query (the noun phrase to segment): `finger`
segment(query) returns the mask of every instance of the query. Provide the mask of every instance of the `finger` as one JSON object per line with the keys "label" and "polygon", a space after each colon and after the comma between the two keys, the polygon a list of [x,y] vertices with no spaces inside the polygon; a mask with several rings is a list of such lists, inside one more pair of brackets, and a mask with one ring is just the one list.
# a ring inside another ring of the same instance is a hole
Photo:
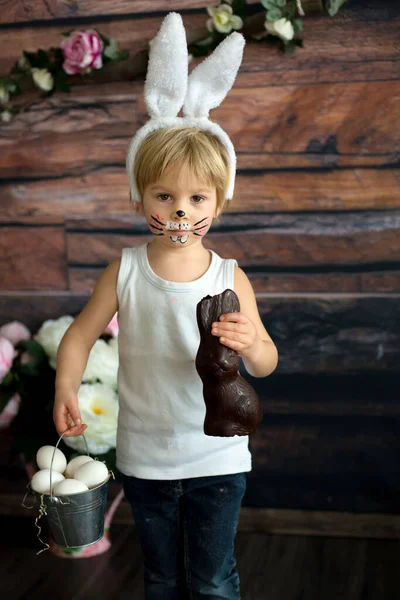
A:
{"label": "finger", "polygon": [[66,420],[61,419],[57,418],[56,420],[55,418],[55,427],[58,434],[61,435],[67,428],[68,430],[68,425],[66,421]]}
{"label": "finger", "polygon": [[220,337],[220,342],[224,345],[234,350],[239,353],[245,348],[244,344],[236,340],[229,339],[225,337]]}
{"label": "finger", "polygon": [[54,423],[58,434],[61,435],[69,426],[68,421],[68,417],[63,412],[59,413],[60,412],[56,411],[54,413]]}
{"label": "finger", "polygon": [[81,425],[74,425],[67,430],[64,435],[64,437],[77,436],[81,435],[85,430],[88,426],[84,424],[79,424]]}
{"label": "finger", "polygon": [[223,334],[231,332],[235,332],[243,334],[249,333],[249,329],[247,324],[243,324],[228,322],[219,323],[213,324],[212,329],[212,334]]}
{"label": "finger", "polygon": [[81,416],[79,408],[77,404],[70,408],[70,415],[74,425],[76,426],[81,425],[82,421],[81,420]]}
{"label": "finger", "polygon": [[236,312],[232,313],[227,313],[223,315],[221,315],[219,320],[222,321],[229,321],[239,323],[247,323],[249,320],[246,316],[239,312]]}

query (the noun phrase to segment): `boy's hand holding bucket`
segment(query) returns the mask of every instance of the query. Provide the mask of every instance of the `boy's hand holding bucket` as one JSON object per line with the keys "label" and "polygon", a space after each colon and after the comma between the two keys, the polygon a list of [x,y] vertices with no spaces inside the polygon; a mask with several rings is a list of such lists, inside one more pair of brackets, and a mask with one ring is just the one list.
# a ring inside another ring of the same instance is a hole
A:
{"label": "boy's hand holding bucket", "polygon": [[57,432],[60,436],[64,433],[65,437],[82,435],[87,427],[87,425],[81,423],[81,416],[79,408],[77,393],[69,386],[65,386],[61,385],[57,385],[53,412],[53,417]]}

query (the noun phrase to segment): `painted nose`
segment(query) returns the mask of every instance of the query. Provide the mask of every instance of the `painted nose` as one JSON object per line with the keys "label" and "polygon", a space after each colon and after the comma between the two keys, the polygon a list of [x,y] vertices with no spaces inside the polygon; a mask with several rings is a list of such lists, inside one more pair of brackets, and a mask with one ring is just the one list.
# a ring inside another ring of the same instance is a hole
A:
{"label": "painted nose", "polygon": [[177,216],[179,217],[183,217],[185,216],[185,212],[183,210],[180,210],[176,211]]}

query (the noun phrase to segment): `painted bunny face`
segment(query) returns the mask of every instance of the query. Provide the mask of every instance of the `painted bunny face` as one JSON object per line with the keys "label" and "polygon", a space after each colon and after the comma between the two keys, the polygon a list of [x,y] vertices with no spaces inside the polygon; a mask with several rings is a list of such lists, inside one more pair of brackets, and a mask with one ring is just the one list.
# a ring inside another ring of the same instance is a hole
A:
{"label": "painted bunny face", "polygon": [[207,187],[190,172],[183,171],[172,164],[165,172],[160,179],[147,187],[144,192],[141,210],[145,217],[152,234],[158,238],[160,243],[175,247],[190,246],[200,241],[206,234],[210,228],[214,218],[218,213],[216,188]]}
{"label": "painted bunny face", "polygon": [[[134,176],[134,165],[137,152],[144,139],[155,130],[180,125],[199,128],[209,132],[220,140],[228,152],[230,171],[226,197],[229,201],[233,196],[236,167],[236,157],[233,145],[229,137],[218,124],[208,118],[209,111],[220,104],[234,83],[242,58],[245,41],[242,35],[236,32],[227,37],[213,52],[188,75],[188,55],[186,37],[181,17],[176,13],[169,13],[165,18],[157,35],[152,43],[144,92],[145,102],[150,119],[136,134],[132,139],[127,156],[126,165],[131,191],[132,201],[138,202],[142,200]],[[176,116],[182,107],[184,117]]]}

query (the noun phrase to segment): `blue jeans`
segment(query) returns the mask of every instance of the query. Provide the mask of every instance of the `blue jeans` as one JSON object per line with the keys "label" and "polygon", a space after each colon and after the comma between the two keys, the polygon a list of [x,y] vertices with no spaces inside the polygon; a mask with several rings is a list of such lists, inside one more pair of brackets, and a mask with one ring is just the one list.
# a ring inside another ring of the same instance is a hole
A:
{"label": "blue jeans", "polygon": [[122,475],[125,495],[130,504],[144,556],[145,582],[145,600],[178,600],[182,598],[193,600],[240,600],[240,588],[234,553],[234,544],[242,498],[246,488],[246,477],[244,473],[229,475],[202,477],[177,480],[148,480]]}

